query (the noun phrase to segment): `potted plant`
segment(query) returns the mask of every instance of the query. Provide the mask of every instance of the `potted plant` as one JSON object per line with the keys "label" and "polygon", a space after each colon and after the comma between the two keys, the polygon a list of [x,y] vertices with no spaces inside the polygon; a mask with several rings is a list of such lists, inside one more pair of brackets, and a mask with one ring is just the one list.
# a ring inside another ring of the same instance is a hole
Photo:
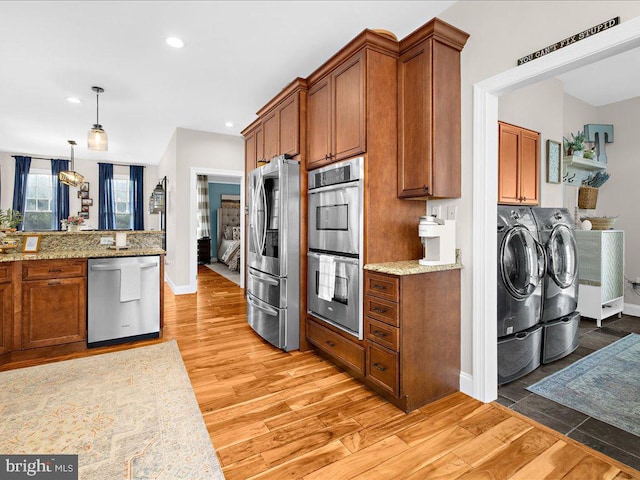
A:
{"label": "potted plant", "polygon": [[20,212],[16,210],[10,209],[4,210],[0,209],[0,229],[5,230],[10,230],[15,231],[16,227],[23,221],[24,215]]}
{"label": "potted plant", "polygon": [[84,219],[82,218],[83,217],[70,215],[66,220],[67,231],[72,232],[76,232],[80,230],[80,226],[84,223]]}
{"label": "potted plant", "polygon": [[585,135],[583,131],[579,131],[574,135],[572,132],[571,135],[572,139],[569,141],[568,146],[569,150],[568,154],[578,157],[582,157],[583,155],[584,149]]}

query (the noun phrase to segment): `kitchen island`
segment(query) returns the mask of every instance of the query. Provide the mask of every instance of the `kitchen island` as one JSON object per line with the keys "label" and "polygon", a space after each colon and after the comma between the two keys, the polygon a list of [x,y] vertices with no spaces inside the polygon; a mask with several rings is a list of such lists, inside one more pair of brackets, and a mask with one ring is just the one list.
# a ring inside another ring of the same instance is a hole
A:
{"label": "kitchen island", "polygon": [[[159,256],[159,264],[160,330],[162,326],[163,304],[164,251],[161,247],[162,231],[127,231],[127,243],[121,249],[107,243],[115,239],[115,231],[81,231],[77,232],[22,232],[9,235],[19,241],[15,252],[0,254],[0,364],[23,359],[38,358],[87,349],[87,263],[90,258]],[[39,248],[37,252],[21,253],[23,244],[28,238],[39,235]]]}

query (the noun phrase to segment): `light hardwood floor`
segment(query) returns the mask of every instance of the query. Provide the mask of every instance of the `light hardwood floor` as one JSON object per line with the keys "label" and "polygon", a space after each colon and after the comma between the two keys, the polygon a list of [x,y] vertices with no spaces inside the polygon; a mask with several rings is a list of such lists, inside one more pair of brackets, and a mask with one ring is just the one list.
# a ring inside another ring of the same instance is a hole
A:
{"label": "light hardwood floor", "polygon": [[[495,403],[484,404],[459,392],[406,415],[337,368],[312,352],[281,352],[261,340],[246,324],[244,294],[237,285],[201,266],[197,294],[176,296],[166,287],[164,340],[177,340],[207,427],[227,479],[303,479],[307,480],[370,479],[536,479],[640,479],[640,473]],[[55,360],[127,348],[119,346],[72,354]],[[5,365],[3,369],[35,364],[30,361]]]}

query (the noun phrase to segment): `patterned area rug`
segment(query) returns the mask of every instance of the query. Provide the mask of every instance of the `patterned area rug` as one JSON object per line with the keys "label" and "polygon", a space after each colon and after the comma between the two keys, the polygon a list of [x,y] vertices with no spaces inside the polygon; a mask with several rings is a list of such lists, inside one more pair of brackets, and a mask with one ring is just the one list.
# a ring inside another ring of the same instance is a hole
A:
{"label": "patterned area rug", "polygon": [[625,337],[528,387],[530,391],[638,436],[640,436],[640,335],[632,334]]}
{"label": "patterned area rug", "polygon": [[224,479],[176,343],[171,342],[0,373],[0,453],[9,454],[79,454],[79,478],[95,480],[132,479]]}

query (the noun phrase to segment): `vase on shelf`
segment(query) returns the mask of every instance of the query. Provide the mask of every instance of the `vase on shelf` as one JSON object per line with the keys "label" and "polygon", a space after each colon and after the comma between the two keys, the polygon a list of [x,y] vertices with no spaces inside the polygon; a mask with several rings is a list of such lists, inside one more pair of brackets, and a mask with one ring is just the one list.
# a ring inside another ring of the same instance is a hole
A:
{"label": "vase on shelf", "polygon": [[67,227],[67,231],[70,232],[79,232],[80,230],[80,225],[76,225],[70,224]]}

